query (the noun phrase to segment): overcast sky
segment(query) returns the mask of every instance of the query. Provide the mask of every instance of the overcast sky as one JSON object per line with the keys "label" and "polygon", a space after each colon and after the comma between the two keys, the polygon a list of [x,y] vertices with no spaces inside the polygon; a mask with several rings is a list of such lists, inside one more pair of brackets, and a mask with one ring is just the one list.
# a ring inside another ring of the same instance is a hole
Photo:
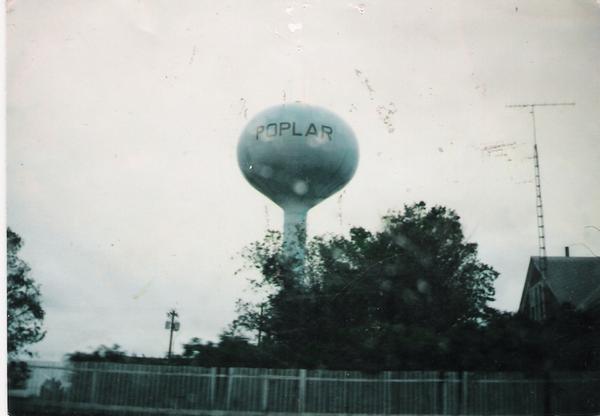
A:
{"label": "overcast sky", "polygon": [[267,228],[282,229],[282,211],[245,182],[237,166],[236,143],[244,124],[258,111],[275,104],[299,100],[331,109],[347,121],[358,135],[361,157],[357,173],[346,189],[309,211],[308,234],[344,233],[355,224],[377,231],[383,213],[417,201],[449,206],[460,214],[468,240],[479,243],[480,258],[500,271],[495,306],[511,311],[517,308],[529,258],[537,253],[531,117],[527,110],[506,108],[507,103],[576,102],[576,106],[542,108],[536,111],[549,255],[561,255],[568,244],[573,255],[588,256],[600,252],[600,232],[585,225],[600,227],[600,2],[591,0],[487,1],[242,1],[13,1],[7,5],[7,223],[26,242],[21,254],[42,288],[47,337],[34,348],[42,359],[59,359],[66,353],[116,343],[136,354],[163,355],[169,346],[164,314],[174,306],[181,314],[181,330],[175,337],[176,352],[193,336],[213,341],[233,318],[236,298],[249,296],[244,277],[233,275],[241,265],[239,250],[262,237]]}

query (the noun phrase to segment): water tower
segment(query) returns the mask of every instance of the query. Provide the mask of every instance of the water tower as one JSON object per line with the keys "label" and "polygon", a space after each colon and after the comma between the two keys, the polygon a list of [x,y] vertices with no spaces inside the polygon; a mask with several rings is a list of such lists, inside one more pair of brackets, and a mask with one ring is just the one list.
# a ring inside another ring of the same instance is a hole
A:
{"label": "water tower", "polygon": [[306,218],[308,210],[341,189],[350,181],[356,170],[359,156],[357,140],[350,126],[334,113],[323,108],[299,103],[294,103],[271,107],[259,113],[248,122],[241,134],[238,146],[238,163],[243,174],[252,186],[272,200],[284,210],[284,252],[288,258],[296,263],[297,268],[301,269],[304,257],[306,234]]}

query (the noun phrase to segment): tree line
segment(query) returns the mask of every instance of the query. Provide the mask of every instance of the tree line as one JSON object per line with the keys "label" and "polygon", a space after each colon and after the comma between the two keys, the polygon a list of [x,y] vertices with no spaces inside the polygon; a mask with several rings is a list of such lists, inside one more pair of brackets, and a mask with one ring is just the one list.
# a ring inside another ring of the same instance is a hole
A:
{"label": "tree line", "polygon": [[[240,300],[237,305],[237,317],[221,335],[218,342],[206,342],[195,337],[183,345],[183,353],[169,362],[203,366],[224,366],[299,368],[315,368],[370,371],[391,370],[543,371],[560,370],[600,370],[600,319],[596,314],[580,312],[565,304],[560,312],[544,322],[535,322],[520,314],[499,311],[489,306],[495,295],[493,284],[499,273],[479,259],[476,244],[465,239],[459,217],[453,210],[420,202],[383,216],[381,231],[373,232],[361,227],[352,228],[347,236],[333,235],[317,237],[308,243],[304,274],[298,277],[282,252],[282,235],[277,232],[268,232],[264,239],[249,246],[243,254],[248,269],[253,270],[252,286],[262,297],[262,301],[253,303]],[[104,359],[101,354],[78,354],[70,356],[75,360]],[[119,360],[134,362],[145,361],[139,357],[128,357],[125,353]]]}
{"label": "tree line", "polygon": [[[124,351],[117,345],[100,347],[91,353],[75,352],[68,355],[71,361],[100,361],[221,367],[314,368],[369,371],[398,370],[517,371],[600,370],[600,318],[598,314],[580,312],[565,304],[558,314],[542,322],[535,322],[520,314],[499,311],[489,306],[495,295],[494,284],[499,273],[479,259],[477,245],[465,238],[459,217],[453,210],[420,202],[383,215],[381,231],[370,231],[362,227],[351,228],[347,236],[331,235],[315,237],[308,243],[305,268],[300,277],[283,255],[281,234],[270,230],[262,240],[249,245],[243,253],[251,285],[262,299],[258,302],[238,301],[236,318],[214,343],[193,338],[183,345],[183,352],[169,359],[134,356]],[[27,310],[29,338],[22,341],[19,334],[12,335],[9,315],[9,353],[44,336],[40,326],[44,311],[39,307],[39,288],[27,276],[28,268],[15,256],[22,243],[9,229],[9,295],[11,282],[26,286],[33,301],[15,305]]]}

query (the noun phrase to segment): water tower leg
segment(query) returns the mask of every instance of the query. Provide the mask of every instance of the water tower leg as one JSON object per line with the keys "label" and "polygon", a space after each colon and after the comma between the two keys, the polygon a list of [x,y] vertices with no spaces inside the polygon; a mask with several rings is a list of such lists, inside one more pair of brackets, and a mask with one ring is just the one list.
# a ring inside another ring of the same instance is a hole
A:
{"label": "water tower leg", "polygon": [[291,262],[292,270],[295,272],[297,281],[302,280],[302,276],[304,269],[305,250],[306,238],[306,224],[307,210],[304,208],[289,207],[284,210],[284,240],[283,244],[284,252],[287,258]]}

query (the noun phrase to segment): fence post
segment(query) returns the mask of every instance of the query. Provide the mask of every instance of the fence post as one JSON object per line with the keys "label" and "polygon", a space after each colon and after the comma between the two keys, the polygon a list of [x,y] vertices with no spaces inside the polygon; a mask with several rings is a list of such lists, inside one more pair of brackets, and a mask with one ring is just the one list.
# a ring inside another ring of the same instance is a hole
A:
{"label": "fence post", "polygon": [[268,398],[269,376],[269,370],[265,369],[263,373],[262,382],[261,408],[262,412],[267,412],[268,408]]}
{"label": "fence post", "polygon": [[90,398],[90,403],[96,403],[97,401],[97,372],[95,368],[94,368],[91,373],[91,377]]}
{"label": "fence post", "polygon": [[233,380],[234,368],[229,368],[228,371],[227,383],[226,402],[226,410],[230,410],[233,384]]}
{"label": "fence post", "polygon": [[216,385],[216,376],[217,376],[215,367],[214,367],[210,369],[209,390],[209,403],[210,409],[214,409],[215,407]]}
{"label": "fence post", "polygon": [[391,398],[391,373],[388,371],[384,371],[383,376],[384,377],[383,382],[383,414],[391,414],[392,407]]}
{"label": "fence post", "polygon": [[462,374],[462,389],[461,394],[462,392],[460,413],[464,414],[464,415],[468,414],[468,385],[469,387],[468,380],[468,371],[464,371]]}
{"label": "fence post", "polygon": [[543,395],[544,393],[543,402],[543,415],[552,415],[551,408],[552,408],[551,404],[552,402],[551,397],[552,399],[552,381],[549,372],[545,371],[543,375]]}
{"label": "fence post", "polygon": [[306,371],[305,369],[301,369],[300,371],[299,369],[299,380],[298,403],[298,412],[300,413],[304,413],[305,409],[306,391]]}
{"label": "fence post", "polygon": [[448,398],[449,385],[449,381],[453,378],[449,378],[445,372],[441,372],[442,386],[443,386],[442,391],[442,414],[445,415],[449,414],[448,409],[448,403],[449,397]]}
{"label": "fence post", "polygon": [[449,378],[447,374],[444,374],[444,395],[442,405],[442,414],[447,415],[451,413],[448,410],[448,401],[449,400],[448,393],[449,389],[450,391],[450,386],[449,384],[453,382],[454,377],[452,377],[452,373],[450,373],[450,377]]}

